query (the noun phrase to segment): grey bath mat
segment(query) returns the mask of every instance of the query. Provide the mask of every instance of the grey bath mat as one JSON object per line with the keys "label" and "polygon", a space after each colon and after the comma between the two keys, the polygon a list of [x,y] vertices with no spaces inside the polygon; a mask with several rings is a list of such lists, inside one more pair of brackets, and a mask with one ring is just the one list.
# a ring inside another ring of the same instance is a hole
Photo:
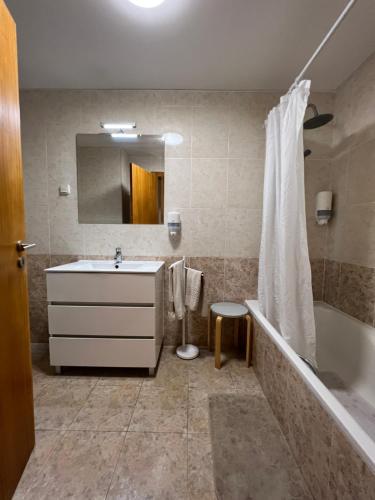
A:
{"label": "grey bath mat", "polygon": [[267,401],[262,395],[226,394],[228,395],[213,395],[209,397],[210,417],[210,423],[216,492],[219,500],[294,500],[311,499],[300,472],[292,455],[286,441]]}

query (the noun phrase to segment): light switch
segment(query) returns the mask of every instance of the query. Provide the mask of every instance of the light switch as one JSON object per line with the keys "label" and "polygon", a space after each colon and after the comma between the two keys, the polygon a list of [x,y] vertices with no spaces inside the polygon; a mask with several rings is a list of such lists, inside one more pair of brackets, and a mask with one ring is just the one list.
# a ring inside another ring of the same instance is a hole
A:
{"label": "light switch", "polygon": [[59,195],[62,196],[67,196],[71,194],[71,186],[68,184],[64,185],[60,185],[59,188]]}

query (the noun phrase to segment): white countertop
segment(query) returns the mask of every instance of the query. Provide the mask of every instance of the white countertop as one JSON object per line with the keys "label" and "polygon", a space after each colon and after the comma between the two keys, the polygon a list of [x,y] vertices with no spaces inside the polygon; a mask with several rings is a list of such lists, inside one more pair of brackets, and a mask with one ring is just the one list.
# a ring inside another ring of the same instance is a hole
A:
{"label": "white countertop", "polygon": [[155,273],[164,265],[164,261],[124,261],[118,265],[118,268],[115,267],[115,260],[80,260],[71,263],[45,269],[46,273],[62,272],[106,273]]}

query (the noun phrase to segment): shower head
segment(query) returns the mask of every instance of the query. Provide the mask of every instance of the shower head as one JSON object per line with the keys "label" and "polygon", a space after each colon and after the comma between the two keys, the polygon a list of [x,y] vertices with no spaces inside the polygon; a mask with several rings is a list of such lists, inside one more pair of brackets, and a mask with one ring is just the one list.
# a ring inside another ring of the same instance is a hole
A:
{"label": "shower head", "polygon": [[306,149],[305,151],[304,149],[304,158],[305,158],[311,155],[312,151],[310,149]]}
{"label": "shower head", "polygon": [[317,107],[313,104],[312,103],[308,105],[306,109],[310,108],[313,110],[314,116],[306,121],[304,123],[304,129],[313,129],[321,127],[330,122],[333,118],[333,114],[328,113],[324,114],[319,114]]}

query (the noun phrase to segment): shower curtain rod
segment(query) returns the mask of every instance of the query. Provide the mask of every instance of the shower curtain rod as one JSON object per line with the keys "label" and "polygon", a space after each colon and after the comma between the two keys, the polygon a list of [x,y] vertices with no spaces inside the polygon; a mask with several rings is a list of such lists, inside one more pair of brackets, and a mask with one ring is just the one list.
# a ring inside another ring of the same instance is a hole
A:
{"label": "shower curtain rod", "polygon": [[353,6],[357,0],[350,0],[344,9],[322,41],[311,57],[298,75],[289,89],[288,92],[289,93],[295,88],[307,70],[317,57],[326,44],[339,26],[349,11]]}

